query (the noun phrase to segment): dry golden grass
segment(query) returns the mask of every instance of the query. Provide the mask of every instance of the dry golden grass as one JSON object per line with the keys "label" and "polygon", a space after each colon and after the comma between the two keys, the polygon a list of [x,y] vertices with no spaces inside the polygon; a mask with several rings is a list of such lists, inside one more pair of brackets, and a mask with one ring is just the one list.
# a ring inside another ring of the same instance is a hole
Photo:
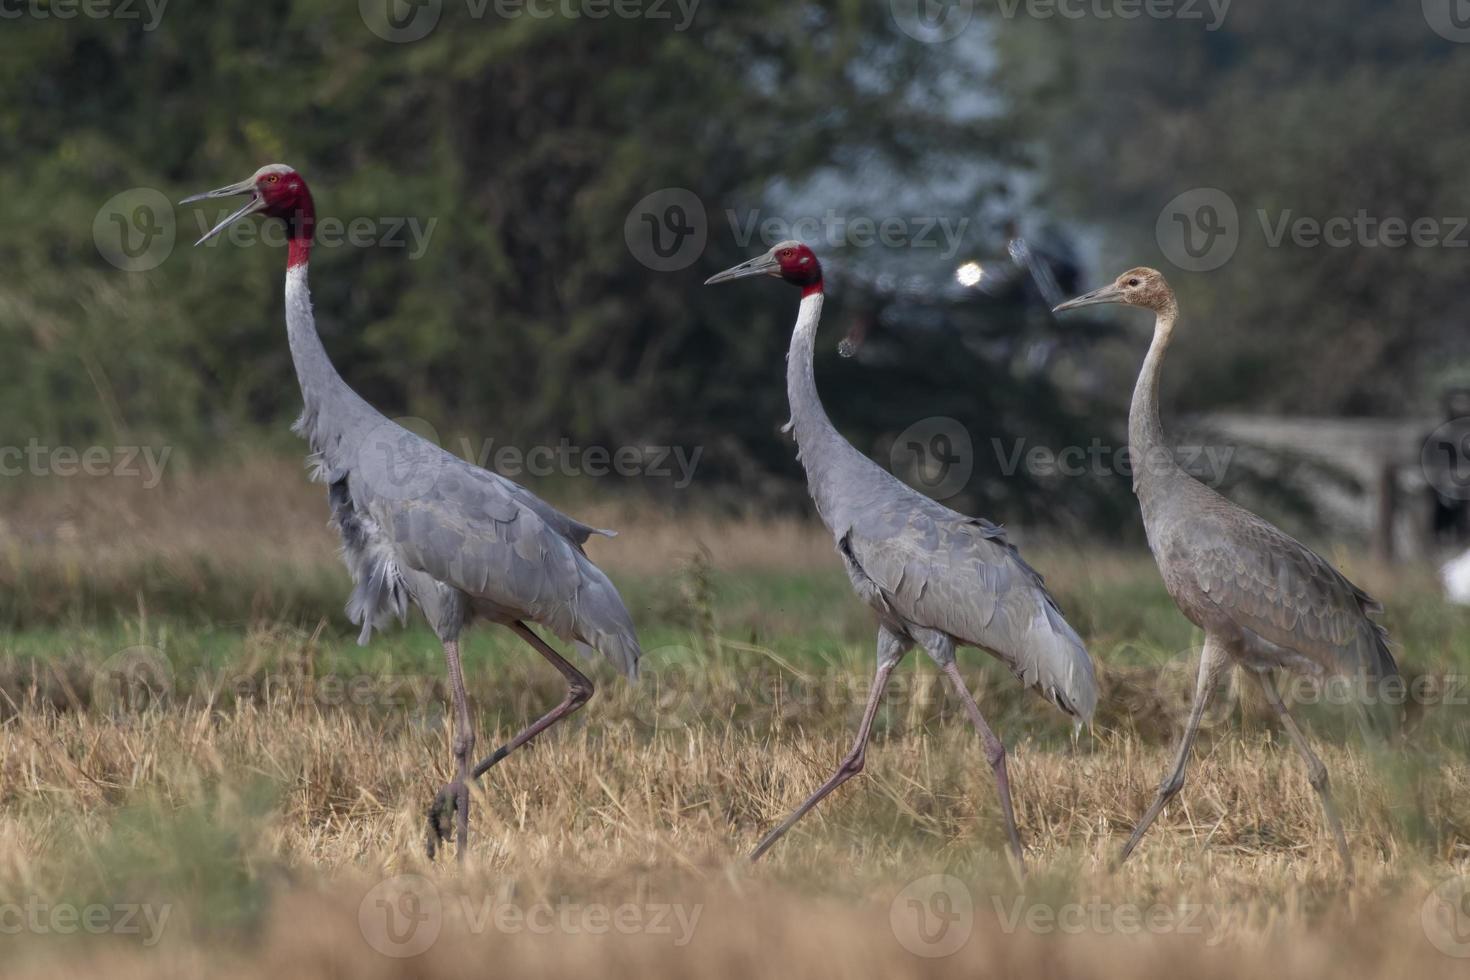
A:
{"label": "dry golden grass", "polygon": [[[718,721],[650,732],[631,688],[609,688],[584,721],[501,764],[476,795],[473,840],[465,868],[422,856],[422,809],[448,771],[447,732],[429,717],[325,711],[291,695],[221,711],[181,703],[118,717],[29,707],[0,729],[4,789],[0,823],[0,894],[80,903],[98,896],[173,904],[167,931],[157,948],[112,939],[104,947],[35,936],[17,944],[29,956],[63,949],[72,968],[84,973],[90,956],[105,956],[109,973],[208,972],[361,975],[454,975],[496,968],[620,975],[749,972],[916,974],[934,964],[905,949],[889,920],[892,899],[910,882],[940,872],[957,876],[973,898],[976,936],[938,964],[944,972],[1045,970],[1070,976],[1161,975],[1184,967],[1216,974],[1290,963],[1307,975],[1376,975],[1410,968],[1426,975],[1463,975],[1464,965],[1432,947],[1418,918],[1432,887],[1466,867],[1467,840],[1406,838],[1400,752],[1373,763],[1356,750],[1326,749],[1359,867],[1359,883],[1346,890],[1315,799],[1294,757],[1263,732],[1227,732],[1203,746],[1190,785],[1119,875],[1103,869],[1166,766],[1166,750],[1122,734],[1060,752],[1021,745],[1012,757],[1018,814],[1033,871],[1023,902],[1052,909],[1100,903],[1197,910],[1181,934],[1122,935],[1105,915],[1074,936],[1004,929],[1019,892],[998,853],[1002,838],[991,778],[972,735],[954,720],[931,726],[899,716],[870,754],[869,772],[828,801],[755,869],[740,855],[833,767],[840,746],[795,728],[766,738]],[[702,909],[685,946],[666,934],[606,935],[477,926],[473,914],[486,900],[514,905],[677,903]],[[397,964],[368,945],[357,916],[371,887],[400,873],[425,876],[444,901],[443,935],[424,956]],[[1413,800],[1426,822],[1441,828],[1470,827],[1470,775],[1461,767],[1415,775]],[[493,743],[512,733],[505,724],[481,735]]]}
{"label": "dry golden grass", "polygon": [[[170,471],[167,479],[150,489],[140,480],[82,477],[44,481],[32,491],[12,496],[0,521],[0,555],[42,548],[47,555],[85,561],[92,569],[137,561],[141,553],[178,562],[206,555],[253,570],[263,561],[289,575],[333,557],[338,542],[327,527],[324,489],[307,481],[303,462],[293,457],[254,456],[244,461],[201,471]],[[806,520],[669,514],[646,504],[568,505],[579,520],[620,530],[621,540],[592,539],[596,560],[616,573],[664,575],[677,560],[705,547],[716,565],[725,569],[785,567],[793,571],[827,567],[833,545],[821,526]]]}
{"label": "dry golden grass", "polygon": [[[598,560],[670,604],[640,607],[640,626],[681,651],[651,654],[644,684],[632,688],[599,672],[599,694],[580,716],[490,772],[478,792],[466,865],[423,857],[423,811],[451,765],[437,658],[425,634],[384,638],[364,660],[346,648],[337,618],[342,582],[319,495],[290,464],[265,462],[228,473],[181,474],[154,491],[68,480],[11,501],[0,534],[0,575],[16,625],[0,643],[55,650],[49,660],[0,663],[0,967],[8,975],[425,976],[555,974],[604,977],[801,975],[1141,977],[1464,975],[1470,961],[1440,952],[1468,918],[1431,901],[1435,888],[1470,873],[1470,780],[1465,709],[1439,705],[1385,745],[1318,732],[1359,870],[1347,888],[1301,763],[1249,692],[1200,742],[1187,786],[1120,873],[1105,868],[1164,773],[1179,709],[1173,681],[1136,650],[1159,650],[1172,671],[1190,636],[1159,595],[1145,556],[1052,548],[1039,558],[1104,668],[1105,701],[1096,730],[1071,741],[1056,714],[970,653],[965,671],[1010,748],[1017,812],[1032,874],[1021,887],[1007,869],[993,782],[975,737],[926,664],[907,664],[879,719],[866,770],[814,812],[755,868],[742,855],[831,771],[849,743],[870,672],[866,619],[841,582],[825,534],[808,524],[574,509],[627,535],[598,545]],[[498,744],[560,696],[557,680],[534,657],[476,633],[469,671],[482,751]],[[1361,568],[1403,624],[1406,663],[1440,671],[1463,661],[1464,623],[1429,600],[1424,572]],[[170,909],[161,941],[6,930],[14,907],[127,903]],[[593,933],[585,924],[538,930],[485,919],[486,908],[532,911],[544,906],[612,909],[672,904],[696,918],[681,945],[678,930]],[[99,666],[118,634],[166,653],[176,670],[171,697],[122,710]],[[382,954],[382,896],[400,877],[439,901],[438,938],[423,954],[401,960]],[[948,912],[928,878],[944,873],[972,904],[932,946],[915,938],[917,911]],[[367,679],[364,698],[346,703],[325,684],[343,674]],[[1083,915],[1062,928],[1013,923],[1017,913]],[[762,575],[815,590],[815,599],[760,591]],[[67,584],[95,598],[95,617],[77,623]],[[246,615],[223,615],[229,590],[244,592]],[[972,925],[973,935],[949,956],[930,954]],[[1129,909],[1155,917],[1140,932]]]}

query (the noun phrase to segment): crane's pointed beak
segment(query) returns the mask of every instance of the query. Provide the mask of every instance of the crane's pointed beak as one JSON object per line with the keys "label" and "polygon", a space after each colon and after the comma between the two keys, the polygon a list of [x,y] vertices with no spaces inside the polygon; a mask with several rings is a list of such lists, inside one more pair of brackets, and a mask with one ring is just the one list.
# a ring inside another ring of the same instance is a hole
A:
{"label": "crane's pointed beak", "polygon": [[774,275],[779,273],[780,266],[773,253],[768,253],[746,261],[708,278],[704,284],[709,285],[736,280],[759,275]]}
{"label": "crane's pointed beak", "polygon": [[1123,294],[1116,284],[1110,284],[1056,306],[1053,310],[1054,314],[1089,306],[1122,302]]}
{"label": "crane's pointed beak", "polygon": [[256,188],[253,178],[207,192],[187,197],[178,202],[182,205],[208,199],[232,197],[251,193],[252,199],[240,208],[222,220],[202,236],[194,245],[201,244],[237,221],[264,208],[267,204]]}

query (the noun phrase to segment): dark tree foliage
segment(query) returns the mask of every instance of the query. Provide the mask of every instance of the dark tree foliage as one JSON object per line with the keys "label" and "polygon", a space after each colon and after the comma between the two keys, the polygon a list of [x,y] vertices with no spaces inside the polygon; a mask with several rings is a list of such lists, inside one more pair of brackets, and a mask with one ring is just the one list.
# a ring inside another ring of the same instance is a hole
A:
{"label": "dark tree foliage", "polygon": [[[1103,241],[1091,278],[1097,283],[1137,264],[1163,268],[1179,291],[1188,321],[1170,361],[1168,389],[1187,393],[1188,410],[1223,408],[1326,414],[1393,414],[1436,410],[1439,390],[1470,377],[1470,295],[1463,286],[1470,263],[1470,101],[1470,45],[1452,42],[1433,31],[1424,4],[1373,0],[1317,4],[1238,0],[1213,32],[1197,19],[1017,20],[999,35],[1003,68],[995,74],[1008,105],[1043,151],[1050,203],[1058,212],[1101,229]],[[1238,209],[1238,248],[1217,271],[1191,272],[1178,269],[1155,235],[1156,221],[1172,199],[1199,187],[1224,190]],[[1383,233],[1388,219],[1422,220],[1426,244]],[[1120,358],[1116,389],[1123,393],[1137,357]],[[1337,219],[1332,242],[1311,233]]]}
{"label": "dark tree foliage", "polygon": [[[966,220],[961,252],[815,241],[837,271],[817,373],[837,426],[884,464],[896,435],[926,416],[955,417],[972,436],[974,474],[953,504],[1005,520],[1069,519],[1103,528],[1128,509],[1126,478],[1101,472],[1079,479],[1008,465],[1018,445],[1051,449],[1121,440],[1121,399],[1139,351],[1100,363],[1084,330],[1049,323],[1032,295],[980,306],[951,296],[911,305],[876,299],[885,270],[943,285],[967,256],[1005,263],[1003,218],[1036,217],[1023,189],[1037,161],[1057,203],[1127,242],[1149,237],[1158,206],[1189,185],[1225,186],[1241,203],[1325,213],[1360,206],[1414,214],[1463,212],[1461,134],[1444,121],[1462,110],[1459,52],[1425,31],[1399,30],[1391,5],[1360,2],[1359,17],[1302,10],[1288,33],[1242,3],[1215,34],[1154,22],[1064,24],[991,16],[951,43],[920,43],[897,28],[890,3],[789,4],[773,0],[697,5],[685,31],[672,19],[502,16],[496,5],[445,1],[437,28],[416,43],[388,43],[365,26],[358,4],[329,0],[169,3],[156,30],[126,19],[18,19],[0,28],[0,210],[0,334],[12,356],[0,363],[4,440],[163,440],[204,459],[263,442],[295,448],[284,427],[300,404],[281,326],[281,248],[228,241],[189,247],[220,208],[173,208],[174,248],[156,269],[123,273],[99,254],[93,224],[113,220],[105,202],[131,188],[155,188],[169,200],[242,178],[266,161],[293,163],[312,182],[321,218],[367,227],[368,241],[319,245],[312,279],[323,337],[346,378],[386,413],[431,419],[451,449],[552,444],[702,447],[698,482],[677,500],[736,504],[800,501],[802,483],[785,436],[784,355],[797,297],[773,282],[704,290],[704,277],[771,244],[739,237],[752,220],[822,216]],[[1445,337],[1463,300],[1448,267],[1463,253],[1251,250],[1248,241],[1224,272],[1179,284],[1199,325],[1173,373],[1201,390],[1200,406],[1248,397],[1296,408],[1367,408],[1399,400],[1422,342]],[[663,188],[688,188],[701,202],[709,244],[686,269],[651,270],[624,239],[634,204]],[[845,325],[878,309],[886,318],[872,354],[845,362],[832,353]],[[1055,348],[1038,368],[1036,345]]]}

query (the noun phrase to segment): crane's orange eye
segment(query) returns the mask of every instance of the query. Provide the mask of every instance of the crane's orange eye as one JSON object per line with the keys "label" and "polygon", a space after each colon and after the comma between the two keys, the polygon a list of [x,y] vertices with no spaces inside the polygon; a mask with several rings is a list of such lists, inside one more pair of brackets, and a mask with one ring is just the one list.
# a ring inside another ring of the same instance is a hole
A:
{"label": "crane's orange eye", "polygon": [[782,250],[781,255],[788,258],[794,255],[794,250],[789,248]]}
{"label": "crane's orange eye", "polygon": [[271,174],[266,178],[269,183],[275,183],[279,181],[279,176],[275,174]]}

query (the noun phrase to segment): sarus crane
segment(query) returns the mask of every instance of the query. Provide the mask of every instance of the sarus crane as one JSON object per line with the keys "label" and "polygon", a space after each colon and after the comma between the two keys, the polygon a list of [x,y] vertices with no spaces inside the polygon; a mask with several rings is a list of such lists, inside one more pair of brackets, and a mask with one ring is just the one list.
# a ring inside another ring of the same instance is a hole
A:
{"label": "sarus crane", "polygon": [[1153,338],[1133,393],[1128,426],[1134,485],[1148,541],[1167,591],[1183,614],[1206,634],[1196,690],[1174,763],[1115,863],[1125,862],[1166,803],[1182,789],[1189,756],[1210,697],[1227,667],[1235,663],[1253,675],[1307,767],[1310,783],[1319,796],[1349,880],[1353,877],[1352,857],[1330,792],[1327,769],[1311,748],[1276,688],[1272,672],[1281,667],[1315,677],[1347,677],[1375,684],[1398,674],[1385,628],[1369,616],[1383,611],[1381,605],[1310,549],[1252,513],[1236,505],[1185,472],[1166,443],[1160,417],[1158,389],[1163,361],[1180,314],[1175,294],[1160,272],[1145,267],[1123,273],[1115,282],[1055,307],[1057,313],[1098,304],[1123,304],[1154,312]]}
{"label": "sarus crane", "polygon": [[[380,414],[346,384],[331,362],[315,328],[308,282],[308,266],[316,218],[311,192],[299,172],[275,163],[238,183],[187,198],[180,203],[245,195],[247,202],[204,234],[197,245],[254,213],[286,222],[288,241],[285,306],[288,341],[305,407],[294,428],[310,445],[313,477],[327,485],[331,520],[341,536],[343,557],[355,585],[345,611],[360,628],[360,644],[417,605],[441,641],[447,662],[454,718],[452,748],[456,776],[438,792],[428,811],[427,846],[430,858],[454,831],[458,858],[463,862],[468,843],[469,785],[510,753],[585,704],[595,691],[591,681],[528,626],[534,622],[561,638],[598,650],[630,679],[635,678],[641,651],[628,610],[607,576],[589,560],[582,547],[591,534],[613,535],[566,516],[511,480],[467,463]],[[475,619],[506,625],[564,676],[568,692],[560,703],[472,768],[469,761],[476,740],[468,706],[459,646],[462,629]]]}
{"label": "sarus crane", "polygon": [[1022,558],[1001,527],[986,520],[960,514],[909,487],[854,448],[832,425],[818,396],[814,378],[814,344],[824,298],[822,269],[811,249],[798,241],[785,241],[757,257],[711,277],[706,285],[763,275],[779,278],[801,289],[801,301],[789,348],[787,371],[790,423],[817,511],[832,535],[855,592],[878,614],[877,669],[854,744],[832,777],[759,843],[751,857],[755,861],[824,797],[862,770],[873,721],[891,674],[914,644],[922,647],[945,675],[977,731],[994,774],[1010,852],[1019,874],[1026,868],[1013,812],[1004,745],[989,727],[956,664],[956,647],[976,646],[999,658],[1024,685],[1037,691],[1080,724],[1090,722],[1098,699],[1093,664],[1081,640],[1065,619],[1040,577]]}

